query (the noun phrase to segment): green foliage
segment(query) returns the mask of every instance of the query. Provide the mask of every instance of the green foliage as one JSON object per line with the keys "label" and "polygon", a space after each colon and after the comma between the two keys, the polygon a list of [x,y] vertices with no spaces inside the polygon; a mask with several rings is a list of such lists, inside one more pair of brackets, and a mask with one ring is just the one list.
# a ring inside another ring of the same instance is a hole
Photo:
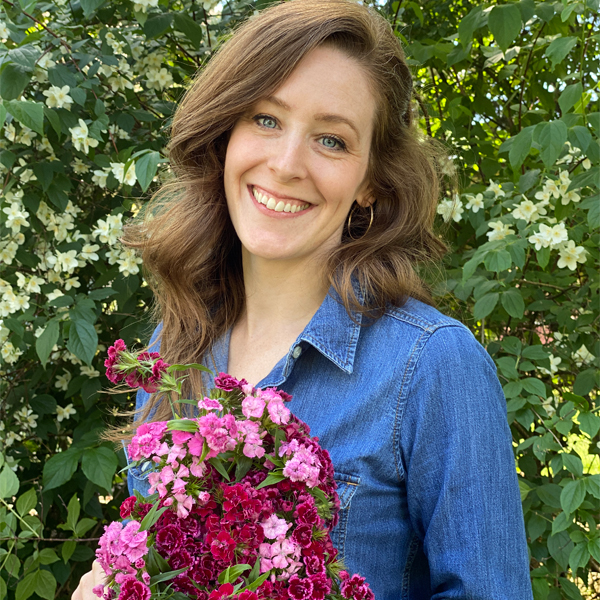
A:
{"label": "green foliage", "polygon": [[[220,37],[264,2],[198,3],[166,0],[85,0],[75,3],[3,2],[0,15],[0,169],[3,185],[0,201],[0,385],[2,421],[0,440],[0,599],[68,597],[93,558],[93,548],[105,522],[119,518],[117,508],[127,491],[120,471],[125,457],[97,437],[118,411],[131,408],[131,397],[101,393],[109,385],[102,372],[105,348],[120,336],[130,345],[148,340],[147,314],[151,299],[135,253],[118,245],[123,222],[136,213],[150,193],[170,175],[164,156],[167,124],[191,76],[207,62]],[[439,166],[449,179],[438,217],[452,250],[447,259],[445,283],[436,290],[442,309],[468,324],[495,360],[507,400],[530,550],[534,597],[549,600],[581,598],[591,572],[600,570],[600,537],[597,506],[600,499],[598,289],[600,114],[597,110],[598,0],[467,4],[461,0],[376,3],[375,7],[389,19],[407,51],[420,95],[423,130],[449,147],[450,160]],[[455,173],[462,185],[457,195],[450,185]]]}

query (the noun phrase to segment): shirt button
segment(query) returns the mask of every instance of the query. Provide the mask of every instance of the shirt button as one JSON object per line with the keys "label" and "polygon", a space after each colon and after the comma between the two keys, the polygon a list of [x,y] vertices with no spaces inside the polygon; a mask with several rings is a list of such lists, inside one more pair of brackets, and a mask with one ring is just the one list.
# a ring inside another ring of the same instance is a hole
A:
{"label": "shirt button", "polygon": [[292,353],[292,357],[295,359],[296,359],[301,355],[302,351],[302,350],[301,346],[296,346]]}

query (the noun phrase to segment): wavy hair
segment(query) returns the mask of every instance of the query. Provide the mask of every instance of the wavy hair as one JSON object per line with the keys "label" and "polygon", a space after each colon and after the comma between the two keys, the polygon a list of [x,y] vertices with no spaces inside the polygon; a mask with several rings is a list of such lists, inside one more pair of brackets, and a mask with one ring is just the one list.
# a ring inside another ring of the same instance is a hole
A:
{"label": "wavy hair", "polygon": [[[229,134],[237,120],[254,104],[277,89],[309,51],[326,43],[359,62],[372,82],[377,104],[368,170],[368,176],[375,201],[372,225],[369,212],[354,204],[350,232],[345,228],[341,244],[330,253],[325,273],[350,314],[358,310],[371,319],[380,317],[388,304],[399,306],[410,296],[432,304],[430,292],[418,273],[419,265],[437,262],[445,252],[444,244],[432,229],[440,187],[439,146],[418,131],[414,109],[412,77],[400,44],[386,20],[375,11],[350,0],[294,0],[273,5],[247,20],[226,40],[195,80],[179,105],[173,119],[168,155],[175,178],[156,193],[143,214],[125,228],[123,242],[141,251],[146,277],[156,296],[155,320],[162,321],[161,354],[170,363],[200,362],[218,338],[234,324],[244,308],[245,299],[240,244],[228,214],[223,183],[225,155]],[[145,418],[156,407],[155,418],[165,418],[170,407],[153,397],[141,418]],[[187,394],[201,394],[201,379],[194,371],[187,381]],[[364,304],[356,297],[351,280],[357,279],[365,295]]]}

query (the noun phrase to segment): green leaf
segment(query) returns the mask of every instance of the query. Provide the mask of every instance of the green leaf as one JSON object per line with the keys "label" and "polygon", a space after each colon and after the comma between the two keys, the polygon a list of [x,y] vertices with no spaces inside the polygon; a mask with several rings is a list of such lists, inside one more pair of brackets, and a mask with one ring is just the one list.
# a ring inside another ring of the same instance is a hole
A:
{"label": "green leaf", "polygon": [[89,480],[107,491],[111,492],[113,479],[115,473],[118,465],[117,455],[111,449],[104,447],[99,447],[85,450],[82,459],[82,468],[83,472]]}
{"label": "green leaf", "polygon": [[562,490],[562,488],[556,484],[545,484],[536,488],[536,493],[542,502],[552,508],[561,508],[560,497]]}
{"label": "green leaf", "polygon": [[568,138],[571,144],[576,147],[580,148],[582,152],[586,151],[592,139],[592,136],[588,128],[580,125],[573,127],[569,129],[568,134]]}
{"label": "green leaf", "polygon": [[521,393],[522,387],[522,383],[518,382],[509,382],[503,386],[504,396],[508,399],[513,398],[517,396]]}
{"label": "green leaf", "polygon": [[278,483],[286,478],[282,473],[271,473],[255,488],[257,489]]}
{"label": "green leaf", "polygon": [[44,565],[49,565],[54,563],[60,560],[58,556],[54,550],[50,548],[45,548],[40,551],[39,556],[40,563]]}
{"label": "green leaf", "polygon": [[41,569],[35,573],[35,593],[42,598],[49,600],[54,600],[56,588],[56,579],[49,571]]}
{"label": "green leaf", "polygon": [[61,555],[65,564],[70,560],[76,548],[77,543],[74,541],[68,540],[70,541],[66,541],[62,544],[61,551]]}
{"label": "green leaf", "polygon": [[547,520],[541,516],[536,514],[532,514],[527,523],[527,531],[532,541],[536,540],[538,538],[546,531],[547,525]]}
{"label": "green leaf", "polygon": [[578,415],[577,419],[580,425],[580,430],[589,435],[591,439],[594,439],[598,433],[600,429],[600,417],[592,413],[586,412],[582,412]]}
{"label": "green leaf", "polygon": [[563,114],[567,113],[580,99],[583,93],[582,83],[578,82],[568,86],[563,90],[558,100],[559,105]]}
{"label": "green leaf", "polygon": [[589,541],[587,546],[589,553],[593,556],[596,561],[600,561],[600,537],[596,537],[596,538]]}
{"label": "green leaf", "polygon": [[572,514],[577,510],[585,498],[586,492],[585,480],[578,479],[580,480],[570,481],[563,489],[560,498],[561,506],[565,512]]}
{"label": "green leaf", "polygon": [[523,315],[525,307],[524,301],[520,292],[516,289],[512,289],[501,293],[501,303],[510,316],[520,319]]}
{"label": "green leaf", "polygon": [[155,151],[151,151],[141,156],[135,163],[135,169],[136,177],[144,193],[148,188],[153,179],[156,174],[157,168],[161,158],[159,153]]}
{"label": "green leaf", "polygon": [[495,6],[490,13],[488,19],[488,24],[490,31],[504,52],[505,52],[519,34],[522,26],[521,14],[516,4],[505,4]]}
{"label": "green leaf", "polygon": [[203,35],[203,30],[200,24],[187,15],[179,12],[174,14],[173,27],[184,34],[192,44],[195,50],[198,50],[202,41]]}
{"label": "green leaf", "polygon": [[154,15],[148,18],[143,27],[144,32],[147,38],[150,39],[158,37],[165,33],[170,28],[173,17],[173,13],[159,13],[161,14]]}
{"label": "green leaf", "polygon": [[592,368],[583,371],[579,373],[576,377],[575,382],[573,386],[573,391],[577,394],[582,396],[587,394],[593,390],[596,385],[596,370]]}
{"label": "green leaf", "polygon": [[544,123],[540,130],[538,138],[538,143],[541,149],[540,155],[546,167],[549,168],[554,165],[560,154],[567,140],[567,127],[563,121],[555,120],[548,123]]}
{"label": "green leaf", "polygon": [[540,379],[534,378],[526,378],[521,380],[522,383],[525,390],[532,394],[542,397],[545,401],[546,397],[546,388],[544,383]]}
{"label": "green leaf", "polygon": [[2,577],[0,577],[0,600],[4,600],[7,594],[7,587],[6,583]]}
{"label": "green leaf", "polygon": [[7,101],[14,100],[20,97],[31,78],[31,70],[26,69],[17,64],[12,63],[5,66],[0,74],[0,97]]}
{"label": "green leaf", "polygon": [[476,320],[480,320],[490,314],[493,310],[497,304],[500,296],[500,294],[496,292],[485,295],[476,302],[473,310],[474,316]]}
{"label": "green leaf", "polygon": [[551,58],[552,68],[553,70],[558,63],[561,63],[577,43],[577,37],[571,36],[560,36],[553,40],[546,49],[544,56]]}
{"label": "green leaf", "polygon": [[15,600],[25,600],[31,596],[36,590],[36,586],[37,582],[36,577],[37,572],[26,575],[20,582],[19,582],[16,589]]}
{"label": "green leaf", "polygon": [[467,47],[470,42],[472,41],[474,32],[485,24],[487,18],[483,11],[483,6],[476,6],[460,21],[458,28],[458,35],[463,47]]}
{"label": "green leaf", "polygon": [[59,334],[59,322],[53,319],[48,322],[46,327],[40,336],[36,339],[36,351],[41,363],[44,368],[53,349],[58,340]]}
{"label": "green leaf", "polygon": [[548,538],[547,544],[550,554],[563,569],[567,569],[568,565],[570,553],[574,545],[569,536],[568,531],[563,531]]}
{"label": "green leaf", "polygon": [[239,456],[237,459],[236,469],[235,474],[235,478],[238,482],[247,474],[250,469],[252,465],[252,459],[245,456]]}
{"label": "green leaf", "polygon": [[518,169],[527,157],[531,148],[534,125],[523,129],[515,136],[512,138],[513,142],[510,148],[509,155],[509,160],[513,169]]}
{"label": "green leaf", "polygon": [[77,468],[80,453],[71,448],[67,450],[54,455],[48,459],[43,468],[43,483],[45,491],[58,487],[70,480]]}
{"label": "green leaf", "polygon": [[490,271],[497,272],[501,272],[509,269],[512,263],[511,255],[509,251],[502,249],[496,249],[487,253],[484,262],[485,267]]}
{"label": "green leaf", "polygon": [[562,510],[552,522],[552,535],[556,534],[567,529],[574,521],[574,517],[566,513]]}
{"label": "green leaf", "polygon": [[577,586],[573,582],[568,579],[564,577],[559,577],[558,580],[560,584],[562,592],[564,593],[569,600],[584,600]]}
{"label": "green leaf", "polygon": [[44,104],[31,101],[22,101],[14,100],[12,101],[5,101],[5,105],[7,109],[13,116],[17,120],[23,125],[42,135],[43,135]]}
{"label": "green leaf", "polygon": [[19,481],[16,475],[6,463],[0,472],[0,498],[11,498],[16,495],[19,489]]}
{"label": "green leaf", "polygon": [[595,474],[589,476],[585,478],[585,482],[587,491],[596,498],[600,500],[600,474]]}
{"label": "green leaf", "polygon": [[86,518],[82,518],[77,524],[75,529],[75,533],[76,537],[82,537],[93,527],[97,524],[97,520]]}
{"label": "green leaf", "polygon": [[104,5],[105,0],[79,0],[84,13],[84,17],[89,18],[103,3]]}
{"label": "green leaf", "polygon": [[170,571],[153,576],[150,580],[150,586],[154,585],[158,583],[170,580],[189,569],[189,567],[185,567],[180,569]]}
{"label": "green leaf", "polygon": [[1,128],[4,124],[6,119],[7,113],[6,108],[3,106],[5,105],[0,104],[0,126]]}
{"label": "green leaf", "polygon": [[208,461],[228,482],[230,479],[229,475],[225,467],[222,459],[217,456],[209,459]]}
{"label": "green leaf", "polygon": [[27,514],[33,509],[37,506],[37,495],[35,489],[31,488],[26,492],[19,497],[16,503],[17,511],[22,517]]}
{"label": "green leaf", "polygon": [[98,341],[98,336],[93,325],[86,321],[80,320],[71,322],[69,333],[69,339],[67,345],[67,349],[90,366],[97,349]]}
{"label": "green leaf", "polygon": [[168,422],[167,431],[182,431],[189,432],[193,433],[198,431],[198,424],[196,421],[189,419],[176,419]]}
{"label": "green leaf", "polygon": [[168,507],[161,507],[159,510],[159,505],[157,501],[152,507],[141,522],[140,527],[141,531],[147,530],[155,524]]}
{"label": "green leaf", "polygon": [[548,265],[550,258],[550,252],[551,254],[550,248],[542,248],[538,251],[536,251],[537,260],[540,267],[543,269]]}
{"label": "green leaf", "polygon": [[565,467],[568,471],[579,477],[583,477],[583,464],[581,459],[579,456],[571,454],[562,454],[562,460]]}
{"label": "green leaf", "polygon": [[77,494],[74,494],[68,504],[67,509],[67,526],[71,531],[75,531],[76,526],[79,519],[81,507]]}
{"label": "green leaf", "polygon": [[251,569],[251,566],[248,564],[238,564],[231,566],[221,572],[218,577],[218,581],[220,584],[229,583],[236,581],[241,574]]}
{"label": "green leaf", "polygon": [[549,352],[540,345],[526,346],[522,351],[522,357],[537,361],[541,360],[545,360],[549,358]]}
{"label": "green leaf", "polygon": [[590,554],[587,548],[587,543],[583,542],[576,545],[572,550],[569,557],[569,565],[575,574],[577,569],[583,567],[589,562]]}

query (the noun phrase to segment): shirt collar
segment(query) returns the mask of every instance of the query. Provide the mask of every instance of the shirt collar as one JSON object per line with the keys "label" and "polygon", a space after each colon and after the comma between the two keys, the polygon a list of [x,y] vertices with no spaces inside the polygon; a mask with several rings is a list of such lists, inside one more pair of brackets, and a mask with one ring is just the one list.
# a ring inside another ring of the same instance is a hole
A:
{"label": "shirt collar", "polygon": [[[311,345],[324,356],[349,375],[353,372],[353,367],[362,321],[362,313],[354,311],[352,319],[348,314],[337,292],[331,287],[328,294],[321,305],[292,348],[291,352],[299,342],[303,341]],[[357,283],[353,282],[355,292],[361,304],[363,303],[363,295]]]}

